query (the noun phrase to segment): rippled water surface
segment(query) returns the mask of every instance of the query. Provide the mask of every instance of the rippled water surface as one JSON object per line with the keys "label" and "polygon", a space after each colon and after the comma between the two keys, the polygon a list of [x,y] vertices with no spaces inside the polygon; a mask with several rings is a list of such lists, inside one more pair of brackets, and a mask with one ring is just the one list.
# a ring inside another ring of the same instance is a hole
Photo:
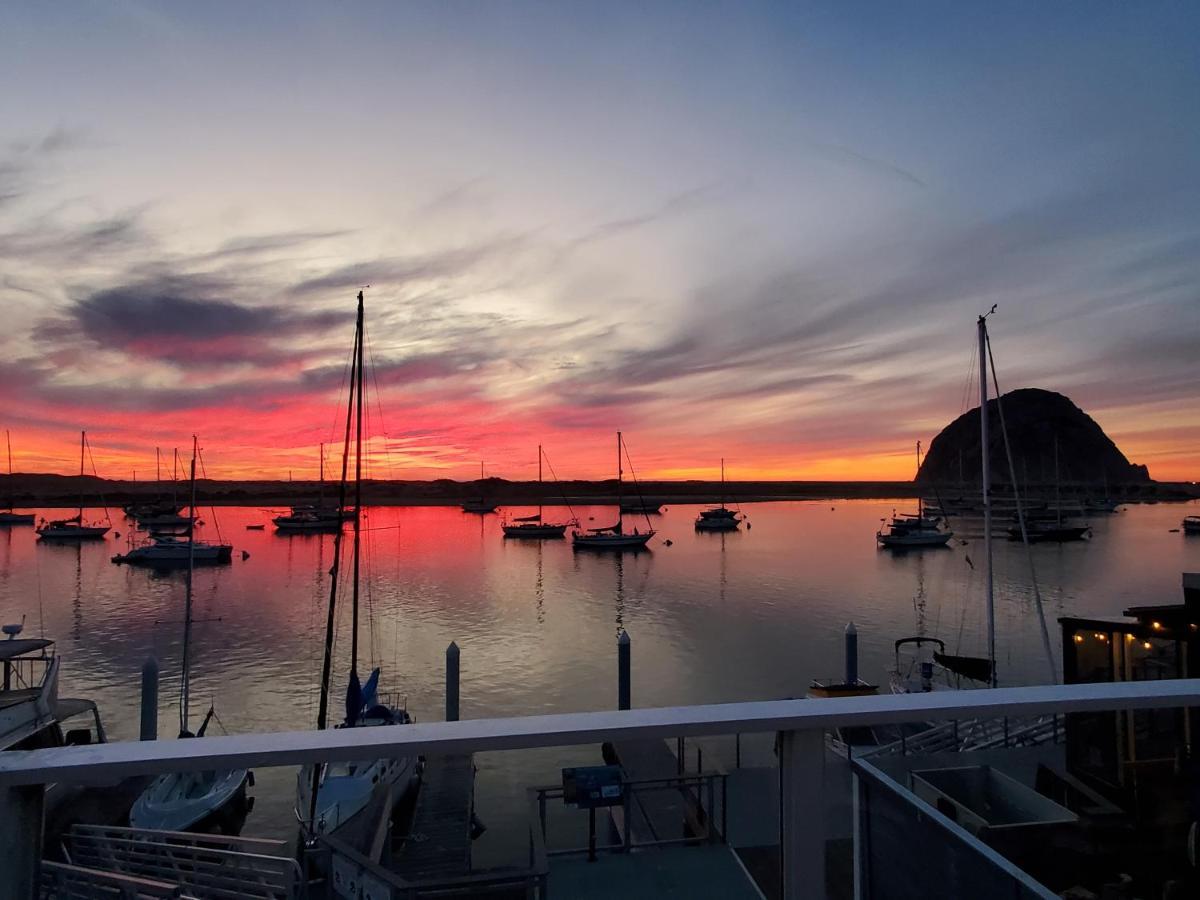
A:
{"label": "rippled water surface", "polygon": [[[419,720],[442,719],[445,647],[453,639],[462,649],[463,718],[603,709],[615,706],[615,637],[623,627],[633,638],[633,704],[655,706],[803,695],[810,679],[840,672],[843,625],[851,619],[859,626],[863,677],[884,680],[894,638],[925,631],[963,653],[984,654],[981,524],[956,521],[953,548],[898,555],[876,549],[873,536],[880,519],[908,501],[768,502],[746,506],[750,529],[726,535],[693,532],[696,506],[676,505],[653,519],[659,534],[648,552],[621,555],[574,552],[568,542],[504,541],[497,516],[467,515],[452,507],[371,508],[365,518],[362,647]],[[313,728],[333,543],[332,536],[281,536],[270,531],[270,512],[254,507],[205,511],[204,538],[220,531],[235,547],[234,563],[195,575],[194,719],[214,701],[221,725],[230,732]],[[131,523],[116,519],[117,537],[81,546],[38,544],[30,527],[0,530],[0,621],[26,620],[26,635],[52,638],[64,659],[62,694],[97,700],[111,740],[137,737],[139,667],[151,653],[163,667],[159,734],[174,736],[184,593],[182,573],[160,574],[113,564],[109,559],[126,545]],[[1170,532],[1194,506],[1158,504],[1093,518],[1094,537],[1084,543],[1034,547],[1034,560],[1056,650],[1058,614],[1118,615],[1129,604],[1181,601],[1180,572],[1200,570],[1200,539]],[[1002,684],[1046,680],[1026,555],[1020,545],[996,541],[998,667]],[[520,844],[503,823],[524,819],[517,805],[527,784],[557,781],[557,766],[599,761],[593,747],[565,752],[481,756],[477,804],[491,830],[479,846],[484,860]],[[261,773],[248,832],[282,834],[291,831],[291,774],[281,770]],[[344,690],[348,653],[349,604],[340,604],[335,692]],[[578,508],[581,517],[608,525],[611,510]],[[246,531],[248,523],[267,523],[267,531]]]}

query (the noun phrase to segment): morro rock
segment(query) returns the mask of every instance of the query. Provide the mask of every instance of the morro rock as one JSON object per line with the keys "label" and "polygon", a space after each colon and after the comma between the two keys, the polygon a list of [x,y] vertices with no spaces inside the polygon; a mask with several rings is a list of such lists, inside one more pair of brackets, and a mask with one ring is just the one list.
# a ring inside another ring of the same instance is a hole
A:
{"label": "morro rock", "polygon": [[[1092,418],[1061,393],[1033,388],[1010,391],[1001,398],[1017,481],[1023,484],[1046,484],[1053,483],[1056,442],[1061,482],[1125,484],[1150,482],[1146,466],[1132,464]],[[981,448],[978,406],[948,424],[931,442],[918,477],[925,483],[979,482]],[[996,399],[989,400],[990,466],[994,484],[1011,484]]]}

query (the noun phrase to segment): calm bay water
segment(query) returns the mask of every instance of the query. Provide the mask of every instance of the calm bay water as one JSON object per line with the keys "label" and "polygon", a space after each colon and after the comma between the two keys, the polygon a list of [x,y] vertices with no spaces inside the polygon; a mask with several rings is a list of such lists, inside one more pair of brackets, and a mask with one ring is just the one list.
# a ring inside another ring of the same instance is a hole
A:
{"label": "calm bay water", "polygon": [[[940,637],[955,651],[983,655],[985,647],[979,522],[956,522],[952,549],[898,555],[876,549],[873,535],[881,518],[911,501],[793,502],[748,504],[750,529],[727,535],[694,533],[695,506],[675,505],[653,520],[659,534],[648,553],[617,555],[574,552],[568,542],[504,541],[497,516],[478,516],[443,507],[370,508],[364,525],[363,652],[384,669],[383,687],[401,692],[418,721],[442,718],[445,646],[453,639],[462,649],[462,717],[469,718],[603,709],[615,706],[615,637],[622,626],[632,635],[634,706],[658,706],[800,696],[812,678],[840,673],[843,626],[852,619],[859,627],[862,677],[886,681],[893,639],[922,632]],[[295,730],[314,727],[333,536],[282,536],[271,532],[270,512],[256,507],[205,510],[201,537],[222,535],[236,547],[233,565],[196,572],[192,727],[213,699],[222,726],[230,732]],[[153,653],[162,665],[160,735],[174,736],[182,630],[183,576],[114,565],[109,559],[127,543],[131,523],[117,518],[119,537],[80,546],[37,543],[30,527],[0,530],[0,622],[26,620],[26,635],[52,638],[64,660],[62,694],[96,699],[112,740],[137,738],[140,664]],[[1169,532],[1196,506],[1159,504],[1091,518],[1095,537],[1086,543],[1034,547],[1034,560],[1057,654],[1059,614],[1117,615],[1129,604],[1181,601],[1180,572],[1200,570],[1200,539]],[[523,832],[496,826],[521,820],[524,787],[558,780],[558,766],[598,762],[595,747],[480,757],[477,806],[491,829],[476,848],[483,862],[497,861],[523,846]],[[1002,684],[1047,680],[1024,548],[996,540],[998,659]],[[292,832],[290,771],[258,772],[257,803],[246,832],[278,835]],[[344,690],[349,648],[349,603],[340,606],[334,697]],[[578,515],[608,525],[611,509],[579,507]],[[246,531],[248,523],[267,523],[266,532]]]}

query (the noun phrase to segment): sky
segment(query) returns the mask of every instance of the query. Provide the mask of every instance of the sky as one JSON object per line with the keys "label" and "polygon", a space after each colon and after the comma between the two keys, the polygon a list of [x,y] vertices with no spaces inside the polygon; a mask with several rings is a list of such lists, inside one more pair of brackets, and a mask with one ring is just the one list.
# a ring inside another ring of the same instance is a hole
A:
{"label": "sky", "polygon": [[536,478],[538,443],[562,478],[612,477],[614,432],[623,429],[639,477],[714,478],[724,456],[731,479],[907,479],[914,473],[913,449],[970,406],[976,316],[997,304],[990,326],[1000,388],[1040,387],[1065,393],[1097,420],[1130,458],[1161,479],[1200,479],[1200,53],[1200,5],[1177,3],[713,3],[149,3],[0,4],[0,397],[0,425],[10,430],[17,472],[73,471],[84,427],[101,476],[149,478],[156,448],[186,447],[198,432],[212,477],[315,477],[321,442],[336,442],[358,288],[366,291],[370,473],[381,478],[457,477]]}

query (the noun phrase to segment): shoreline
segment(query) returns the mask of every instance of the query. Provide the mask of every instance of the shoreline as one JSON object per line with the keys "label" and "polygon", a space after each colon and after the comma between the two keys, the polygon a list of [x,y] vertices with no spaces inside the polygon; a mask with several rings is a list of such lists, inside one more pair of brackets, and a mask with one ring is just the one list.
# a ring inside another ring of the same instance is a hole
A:
{"label": "shoreline", "polygon": [[[918,492],[952,501],[979,492],[976,484],[919,487],[912,481],[749,481],[720,483],[715,481],[650,481],[629,485],[621,492],[627,501],[638,497],[651,504],[715,504],[723,498],[729,503],[917,498]],[[483,481],[367,481],[362,485],[363,505],[455,506],[470,498],[483,497],[499,506],[613,505],[617,499],[616,481],[514,482],[492,477]],[[286,507],[336,497],[336,489],[331,483],[303,482],[198,480],[196,501],[201,505],[238,506],[256,505]],[[80,476],[15,474],[0,477],[0,497],[18,509],[29,507],[72,507],[79,504]],[[83,486],[85,506],[120,506],[172,496],[171,483],[115,481],[85,476]],[[1193,483],[1146,482],[1108,487],[1112,498],[1121,502],[1184,502],[1200,497],[1200,487]],[[1103,494],[1100,484],[1070,484],[1061,487],[1068,500]],[[1032,485],[1021,493],[1030,499],[1053,495],[1053,485]],[[181,505],[187,500],[183,482],[177,483],[175,494]],[[1012,493],[1001,488],[994,493],[996,500],[1010,499]]]}

